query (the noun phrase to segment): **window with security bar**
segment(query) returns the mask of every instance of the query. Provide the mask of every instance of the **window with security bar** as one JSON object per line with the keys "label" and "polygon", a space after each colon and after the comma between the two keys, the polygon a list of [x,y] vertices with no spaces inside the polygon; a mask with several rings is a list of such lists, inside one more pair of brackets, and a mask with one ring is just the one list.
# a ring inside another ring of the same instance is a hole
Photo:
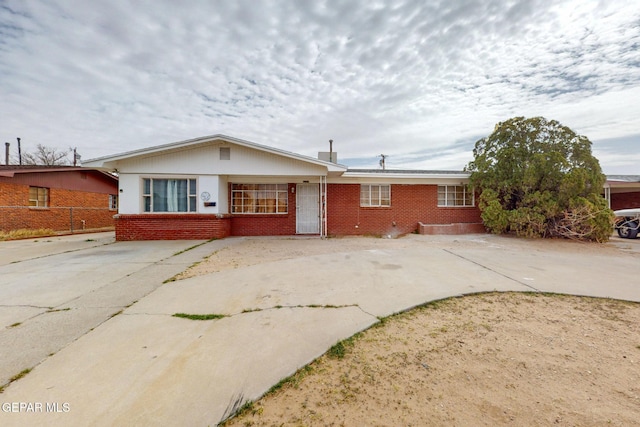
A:
{"label": "window with security bar", "polygon": [[288,184],[232,184],[232,196],[231,211],[235,214],[284,214],[288,213]]}

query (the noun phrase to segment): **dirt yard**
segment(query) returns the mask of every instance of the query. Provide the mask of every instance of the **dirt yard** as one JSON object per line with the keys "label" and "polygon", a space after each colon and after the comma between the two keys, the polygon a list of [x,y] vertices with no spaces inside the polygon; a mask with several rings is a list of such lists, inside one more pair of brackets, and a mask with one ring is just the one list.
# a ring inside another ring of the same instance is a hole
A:
{"label": "dirt yard", "polygon": [[[539,294],[490,293],[440,301],[387,319],[380,324],[334,347],[325,355],[280,384],[275,391],[246,408],[243,414],[226,422],[226,426],[472,426],[482,425],[545,426],[625,426],[640,425],[640,305],[621,301]],[[415,243],[414,237],[390,240],[368,238],[330,239],[321,246],[308,239],[246,239],[220,251],[186,273],[184,277],[253,264],[329,252],[384,247],[406,247]],[[514,250],[553,248],[562,251],[620,251],[613,245],[578,244],[573,242],[512,240]],[[423,244],[447,246],[480,244],[472,237],[434,239]]]}

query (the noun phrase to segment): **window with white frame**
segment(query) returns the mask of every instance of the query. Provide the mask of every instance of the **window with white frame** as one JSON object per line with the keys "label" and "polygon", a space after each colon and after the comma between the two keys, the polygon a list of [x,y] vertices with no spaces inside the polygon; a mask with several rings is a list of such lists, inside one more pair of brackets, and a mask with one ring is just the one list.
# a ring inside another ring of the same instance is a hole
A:
{"label": "window with white frame", "polygon": [[167,179],[143,178],[143,198],[144,212],[197,212],[197,192],[195,179]]}
{"label": "window with white frame", "polygon": [[389,207],[391,199],[390,196],[390,185],[370,184],[361,184],[360,191],[360,207]]}
{"label": "window with white frame", "polygon": [[288,213],[288,184],[232,184],[232,213],[247,214],[284,214]]}
{"label": "window with white frame", "polygon": [[438,206],[443,207],[474,207],[474,194],[471,188],[467,185],[438,185]]}
{"label": "window with white frame", "polygon": [[109,197],[109,209],[112,210],[117,210],[118,206],[118,196],[116,195],[110,194]]}
{"label": "window with white frame", "polygon": [[29,187],[29,207],[49,207],[49,189],[44,187],[35,187],[31,186],[33,187]]}

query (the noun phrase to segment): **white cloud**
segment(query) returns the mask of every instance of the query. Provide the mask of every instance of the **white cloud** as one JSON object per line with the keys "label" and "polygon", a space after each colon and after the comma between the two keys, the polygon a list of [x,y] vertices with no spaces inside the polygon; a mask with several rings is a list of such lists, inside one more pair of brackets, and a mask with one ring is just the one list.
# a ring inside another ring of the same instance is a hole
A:
{"label": "white cloud", "polygon": [[[640,10],[626,1],[412,1],[377,2],[329,1],[308,2],[200,1],[187,5],[168,1],[136,2],[19,1],[7,0],[0,5],[0,136],[9,141],[20,135],[25,145],[75,146],[87,158],[221,132],[308,155],[324,150],[331,137],[341,159],[353,159],[355,164],[377,163],[376,156],[384,152],[396,166],[459,170],[466,164],[475,140],[490,133],[496,123],[514,116],[542,116],[558,120],[594,141],[637,134],[640,127],[636,104],[640,93]],[[602,165],[615,171],[620,162],[603,152]]]}

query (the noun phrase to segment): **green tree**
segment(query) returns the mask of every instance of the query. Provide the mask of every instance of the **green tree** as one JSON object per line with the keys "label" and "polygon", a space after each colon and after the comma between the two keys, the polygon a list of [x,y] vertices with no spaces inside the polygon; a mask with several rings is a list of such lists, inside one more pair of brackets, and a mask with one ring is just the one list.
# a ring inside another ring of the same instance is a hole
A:
{"label": "green tree", "polygon": [[607,241],[611,233],[613,215],[601,193],[606,178],[591,151],[591,143],[587,137],[577,134],[567,127],[554,120],[549,121],[542,117],[527,118],[517,117],[497,124],[492,134],[477,141],[474,150],[474,160],[465,168],[471,172],[470,182],[480,194],[479,205],[485,226],[493,233],[514,233],[519,236],[534,237],[564,237],[602,242]]}

